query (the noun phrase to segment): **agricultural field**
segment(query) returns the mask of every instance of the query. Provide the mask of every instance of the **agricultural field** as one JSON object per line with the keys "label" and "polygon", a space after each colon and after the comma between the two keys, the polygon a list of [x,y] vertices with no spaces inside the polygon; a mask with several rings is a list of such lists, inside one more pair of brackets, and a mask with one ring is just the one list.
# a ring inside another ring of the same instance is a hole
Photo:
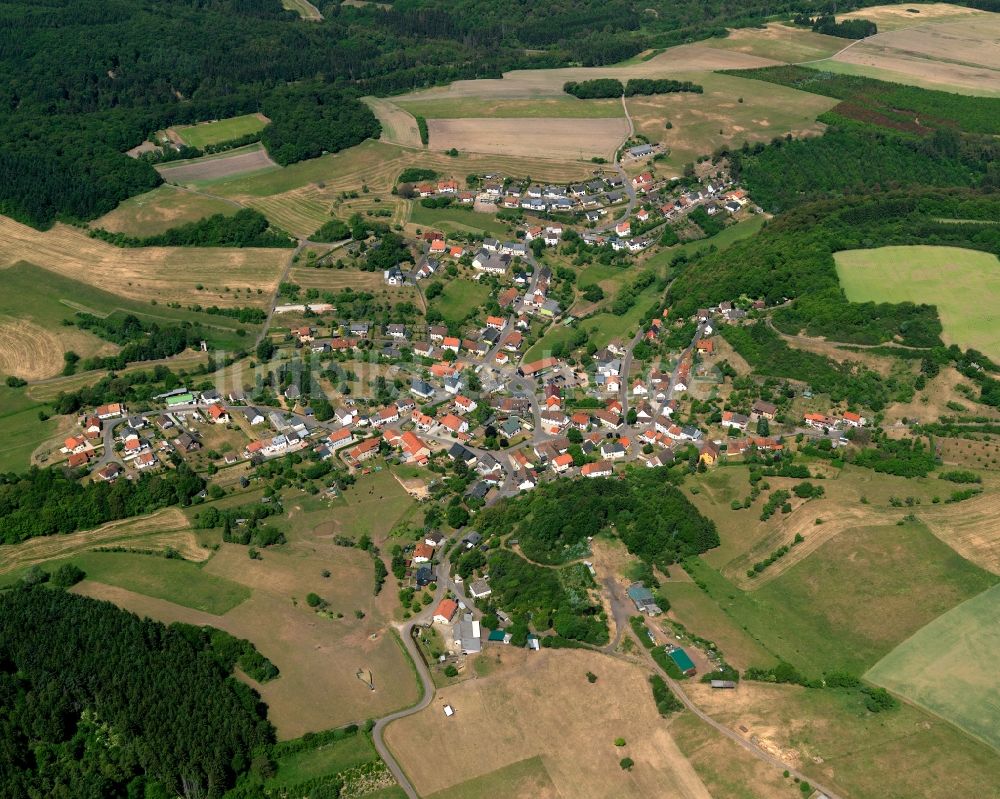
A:
{"label": "agricultural field", "polygon": [[302,19],[312,21],[319,21],[323,19],[322,15],[318,9],[311,3],[306,0],[282,0],[282,7],[287,10],[294,11],[299,14]]}
{"label": "agricultural field", "polygon": [[417,123],[411,112],[387,100],[373,97],[365,97],[364,101],[376,116],[382,127],[381,140],[385,142],[411,148],[418,149],[423,147]]}
{"label": "agricultural field", "polygon": [[431,307],[439,311],[447,322],[458,322],[466,318],[468,314],[483,306],[490,293],[490,289],[487,284],[460,278],[456,278],[445,283],[443,292],[431,302]]}
{"label": "agricultural field", "polygon": [[[824,690],[742,681],[736,691],[713,691],[708,685],[691,682],[684,685],[689,696],[711,716],[845,796],[944,799],[958,795],[994,797],[996,785],[996,752],[933,715],[909,704],[878,715],[866,712],[862,697],[858,691]],[[764,794],[769,798],[801,795],[797,786],[788,781],[785,791]],[[683,716],[670,726],[684,721]]]}
{"label": "agricultural field", "polygon": [[[798,138],[821,134],[825,127],[815,118],[837,104],[838,100],[784,87],[780,87],[743,78],[706,72],[680,74],[673,77],[701,84],[705,90],[703,94],[680,93],[629,97],[626,101],[637,131],[655,142],[661,142],[671,149],[668,158],[655,163],[654,168],[664,176],[679,175],[683,166],[721,146],[738,147],[744,142],[766,142],[790,132]],[[666,130],[668,120],[673,128]]]}
{"label": "agricultural field", "polygon": [[950,722],[993,747],[1000,750],[1000,705],[996,700],[996,663],[1000,655],[1000,629],[995,622],[1000,608],[1000,586],[995,586],[932,621],[893,650],[866,673],[865,677]]}
{"label": "agricultural field", "polygon": [[516,762],[485,775],[477,777],[430,795],[427,799],[478,799],[485,796],[502,798],[506,797],[531,796],[540,799],[556,799],[559,795],[548,773],[541,757],[537,756]]}
{"label": "agricultural field", "polygon": [[879,31],[886,32],[907,28],[922,27],[930,23],[950,22],[970,19],[974,17],[982,19],[989,16],[989,12],[980,11],[972,8],[943,2],[915,3],[875,6],[864,8],[844,14],[837,14],[837,20],[862,18],[876,22]]}
{"label": "agricultural field", "polygon": [[[910,15],[909,25],[902,24],[894,29],[885,28],[879,23],[879,33],[837,54],[832,61],[819,64],[824,69],[828,63],[849,66],[860,74],[933,88],[975,95],[1000,96],[1000,57],[995,43],[1000,32],[1000,14],[962,9],[958,13],[926,17],[923,11],[918,15]],[[870,8],[854,14],[869,18]],[[897,7],[896,18],[906,11]]]}
{"label": "agricultural field", "polygon": [[6,268],[20,261],[27,261],[57,275],[126,299],[148,302],[230,306],[262,306],[269,301],[283,267],[290,255],[286,249],[148,247],[125,249],[89,237],[84,231],[58,223],[50,231],[41,232],[0,216],[0,274],[6,274]]}
{"label": "agricultural field", "polygon": [[603,157],[610,160],[627,135],[628,127],[624,118],[588,119],[547,118],[543,119],[503,118],[466,118],[462,119],[428,119],[429,145],[437,149],[452,149],[512,156],[585,160],[595,157]]}
{"label": "agricultural field", "polygon": [[271,160],[262,144],[257,143],[221,153],[184,161],[171,162],[157,167],[158,171],[165,181],[179,185],[202,186],[221,180],[276,170],[281,168]]}
{"label": "agricultural field", "polygon": [[920,518],[934,534],[965,559],[994,574],[1000,575],[1000,500],[996,492],[996,481],[988,476],[983,479],[987,487],[983,494],[963,502],[957,514],[953,506],[940,505],[926,508],[919,514]]}
{"label": "agricultural field", "polygon": [[[1000,358],[1000,328],[993,318],[992,309],[1000,296],[1000,263],[994,254],[960,248],[932,246],[897,246],[866,250],[844,251],[835,254],[838,276],[849,300],[856,301],[932,303],[937,306],[944,330],[943,337],[946,343],[979,350],[994,359]],[[968,297],[978,297],[978,302],[968,303]]]}
{"label": "agricultural field", "polygon": [[115,209],[92,223],[92,227],[137,237],[157,235],[167,230],[217,214],[232,215],[240,209],[239,204],[191,191],[186,191],[168,184],[124,201]]}
{"label": "agricultural field", "polygon": [[620,99],[583,100],[567,94],[560,97],[525,99],[493,99],[487,95],[482,98],[463,97],[401,102],[395,104],[414,115],[421,115],[428,119],[492,118],[544,119],[561,118],[587,119],[592,118],[622,118],[624,114]]}
{"label": "agricultural field", "polygon": [[511,236],[513,228],[496,219],[493,215],[452,207],[435,209],[422,207],[418,202],[413,202],[408,222],[413,225],[440,230],[444,232],[485,234],[489,237],[499,238]]}
{"label": "agricultural field", "polygon": [[729,50],[788,63],[799,63],[828,58],[844,48],[849,42],[841,38],[815,33],[810,30],[779,23],[772,23],[760,28],[755,27],[729,30],[727,38],[711,39],[711,47]]}
{"label": "agricultural field", "polygon": [[269,120],[261,114],[249,114],[240,116],[188,125],[174,126],[171,130],[187,145],[201,149],[207,146],[233,140],[259,132],[268,124]]}
{"label": "agricultural field", "polygon": [[913,522],[889,526],[884,521],[866,526],[857,525],[829,539],[811,554],[754,591],[743,591],[702,561],[694,562],[695,576],[706,583],[709,596],[741,628],[771,652],[812,676],[839,669],[859,674],[932,619],[996,583],[998,578],[965,560],[938,539],[922,524]]}
{"label": "agricultural field", "polygon": [[[384,738],[420,794],[452,799],[483,795],[475,792],[481,786],[500,796],[525,795],[516,788],[523,783],[541,786],[542,796],[619,797],[649,796],[710,797],[704,784],[681,753],[653,702],[646,669],[621,660],[579,650],[545,650],[535,653],[520,649],[499,647],[487,650],[487,657],[501,659],[492,674],[440,689],[428,709],[390,724]],[[626,755],[637,764],[631,772],[623,773],[617,762]],[[441,709],[445,703],[456,709],[453,717],[447,719]],[[599,682],[590,685],[585,676],[588,670],[597,675]],[[627,740],[624,748],[613,745],[617,736]]]}

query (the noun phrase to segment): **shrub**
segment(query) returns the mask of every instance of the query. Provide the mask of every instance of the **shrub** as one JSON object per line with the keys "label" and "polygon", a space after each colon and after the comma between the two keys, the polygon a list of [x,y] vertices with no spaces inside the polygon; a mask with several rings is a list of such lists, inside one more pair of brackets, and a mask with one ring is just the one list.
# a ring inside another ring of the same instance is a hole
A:
{"label": "shrub", "polygon": [[597,682],[598,678],[597,675],[589,671],[586,674],[587,681],[592,684]]}
{"label": "shrub", "polygon": [[445,667],[444,672],[445,676],[451,678],[456,677],[459,673],[457,668],[454,664],[450,664]]}
{"label": "shrub", "polygon": [[624,770],[629,771],[634,767],[634,762],[630,757],[626,757],[620,760],[620,767]]}
{"label": "shrub", "polygon": [[317,594],[313,592],[309,592],[306,597],[306,602],[310,607],[317,608],[324,604],[324,600]]}
{"label": "shrub", "polygon": [[623,737],[619,737],[614,740],[614,745],[617,747],[622,747],[626,745],[626,741]]}
{"label": "shrub", "polygon": [[52,584],[58,587],[68,588],[83,580],[86,576],[84,571],[72,563],[68,563],[59,567],[52,576]]}

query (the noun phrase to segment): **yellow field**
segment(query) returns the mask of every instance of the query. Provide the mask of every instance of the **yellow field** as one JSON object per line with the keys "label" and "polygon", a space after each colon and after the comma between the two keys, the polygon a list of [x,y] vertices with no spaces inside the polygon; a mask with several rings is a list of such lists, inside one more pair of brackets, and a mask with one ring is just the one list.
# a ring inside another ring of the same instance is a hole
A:
{"label": "yellow field", "polygon": [[838,20],[859,18],[871,20],[877,24],[878,30],[883,32],[923,25],[929,22],[939,22],[952,21],[973,17],[987,17],[990,13],[948,3],[932,2],[930,3],[912,3],[866,7],[849,13],[836,15]]}
{"label": "yellow field", "polygon": [[[964,558],[990,572],[1000,575],[1000,498],[990,480],[984,494],[961,503],[959,511],[952,505],[939,505],[923,509],[918,515],[936,537],[942,540]],[[950,483],[942,483],[944,495],[954,489]]]}
{"label": "yellow field", "polygon": [[231,202],[180,189],[171,185],[163,185],[151,191],[126,200],[115,209],[92,223],[93,227],[135,236],[147,236],[159,234],[170,228],[193,222],[214,214],[232,214],[239,210],[239,206]]}
{"label": "yellow field", "polygon": [[469,118],[465,119],[433,119],[428,121],[430,146],[434,148],[529,157],[535,153],[539,157],[587,159],[594,157],[612,158],[615,151],[623,142],[628,132],[627,122],[623,118],[597,119],[541,118]]}
{"label": "yellow field", "polygon": [[829,57],[845,47],[849,41],[837,37],[824,35],[778,23],[772,23],[763,28],[744,28],[729,31],[729,35],[723,39],[712,39],[711,47],[735,51],[760,57],[773,59],[790,63],[796,63]]}
{"label": "yellow field", "polygon": [[[503,647],[490,647],[481,657],[500,661],[489,675],[440,689],[428,709],[389,725],[385,740],[420,794],[426,796],[539,755],[558,796],[588,799],[599,797],[665,797],[709,799],[709,792],[678,748],[653,702],[646,669],[608,656],[577,650],[545,650],[535,653]],[[626,755],[636,762],[631,772],[622,771],[617,762]],[[499,799],[512,799],[519,794],[498,791],[489,793]],[[448,703],[455,709],[455,716],[446,718],[442,709]],[[599,676],[596,684],[587,683],[587,670]],[[614,739],[624,737],[627,746],[615,747]]]}
{"label": "yellow field", "polygon": [[[123,249],[89,237],[79,229],[59,224],[44,233],[0,216],[0,269],[25,259],[51,271],[127,298],[145,301],[215,304],[225,306],[265,304],[274,290],[290,251],[282,249],[194,248],[149,248]],[[228,286],[234,288],[261,288],[265,293],[236,296],[223,290]]]}
{"label": "yellow field", "polygon": [[83,358],[99,355],[112,355],[119,349],[116,345],[103,341],[88,332],[73,328],[52,330],[25,319],[10,319],[0,316],[0,374],[12,375],[31,381],[48,378],[60,373],[64,365],[64,353],[71,350]]}
{"label": "yellow field", "polygon": [[390,143],[412,148],[419,149],[423,147],[416,121],[412,114],[389,101],[373,97],[367,97],[362,99],[375,114],[382,126],[381,140]]}

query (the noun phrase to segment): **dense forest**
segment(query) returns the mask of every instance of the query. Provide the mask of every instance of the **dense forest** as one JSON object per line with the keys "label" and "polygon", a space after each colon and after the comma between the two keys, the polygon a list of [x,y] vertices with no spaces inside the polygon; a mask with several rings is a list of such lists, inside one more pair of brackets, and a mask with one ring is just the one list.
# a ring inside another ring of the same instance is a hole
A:
{"label": "dense forest", "polygon": [[0,794],[11,799],[45,797],[137,797],[161,799],[177,796],[218,797],[265,758],[275,735],[258,696],[246,685],[230,677],[234,661],[245,649],[243,642],[192,628],[168,627],[89,598],[38,586],[10,591],[0,597],[0,769]]}
{"label": "dense forest", "polygon": [[185,464],[181,462],[175,469],[154,475],[143,475],[135,480],[119,480],[113,483],[97,482],[82,484],[57,469],[35,467],[23,474],[0,474],[0,541],[10,544],[19,542],[31,537],[67,533],[96,527],[107,522],[149,513],[159,508],[177,504],[188,505],[204,487],[204,481]]}
{"label": "dense forest", "polygon": [[513,531],[526,557],[543,564],[558,564],[579,555],[578,549],[590,537],[613,528],[631,552],[654,564],[664,567],[690,555],[703,553],[719,544],[718,534],[713,523],[701,515],[680,491],[669,483],[667,469],[630,470],[624,480],[564,480],[543,484],[530,494],[506,500],[482,512],[479,525],[486,534]]}
{"label": "dense forest", "polygon": [[91,236],[123,247],[167,246],[176,247],[237,247],[290,248],[295,246],[295,242],[288,235],[270,228],[270,224],[264,215],[255,209],[243,208],[231,215],[218,214],[169,229],[160,234],[139,238],[120,233],[112,233],[101,229],[91,230]]}

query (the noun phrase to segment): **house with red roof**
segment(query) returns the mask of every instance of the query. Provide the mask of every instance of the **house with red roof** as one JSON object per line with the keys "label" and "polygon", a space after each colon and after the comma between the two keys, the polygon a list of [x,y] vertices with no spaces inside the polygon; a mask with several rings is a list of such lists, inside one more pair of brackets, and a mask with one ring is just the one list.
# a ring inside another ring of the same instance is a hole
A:
{"label": "house with red roof", "polygon": [[458,610],[458,605],[456,601],[449,598],[444,598],[438,605],[433,616],[434,623],[447,624],[452,622]]}
{"label": "house with red roof", "polygon": [[613,474],[612,464],[606,460],[601,460],[593,463],[588,463],[583,466],[581,470],[581,475],[590,478],[607,477]]}

